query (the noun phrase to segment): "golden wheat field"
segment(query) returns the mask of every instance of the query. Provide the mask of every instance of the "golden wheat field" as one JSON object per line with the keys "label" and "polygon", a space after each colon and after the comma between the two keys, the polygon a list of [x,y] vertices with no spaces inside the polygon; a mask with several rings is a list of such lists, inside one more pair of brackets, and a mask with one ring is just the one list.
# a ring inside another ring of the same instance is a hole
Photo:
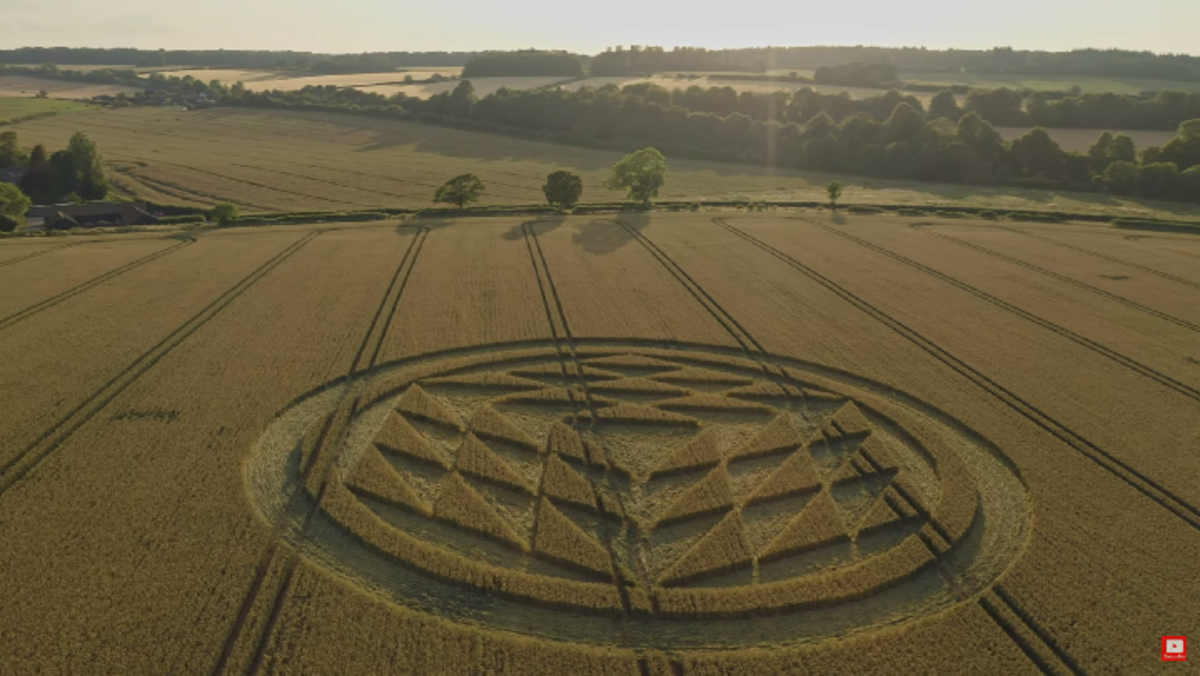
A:
{"label": "golden wheat field", "polygon": [[[622,196],[601,187],[609,169],[625,155],[623,151],[593,149],[441,127],[342,114],[224,108],[196,111],[156,108],[127,108],[63,114],[5,127],[18,133],[22,146],[63,147],[74,132],[83,131],[99,145],[110,168],[109,176],[120,197],[173,205],[210,206],[220,202],[236,203],[243,211],[341,211],[377,208],[422,208],[430,206],[436,189],[454,175],[476,173],[487,187],[482,202],[496,206],[530,205],[544,201],[542,188],[549,173],[563,168],[582,176],[585,202],[616,201]],[[847,201],[860,204],[969,206],[1003,210],[1028,210],[1102,214],[1111,217],[1195,218],[1200,212],[1195,205],[1084,193],[900,181],[840,175]],[[668,153],[671,174],[660,196],[666,201],[824,201],[830,174],[781,168],[686,159]]]}
{"label": "golden wheat field", "polygon": [[1126,232],[1104,227],[785,212],[755,215],[732,212],[527,218],[423,219],[349,226],[312,225],[0,241],[0,581],[0,672],[84,674],[720,674],[933,673],[1012,674],[1159,673],[1161,636],[1196,633],[1200,525],[1200,241],[1186,235]]}

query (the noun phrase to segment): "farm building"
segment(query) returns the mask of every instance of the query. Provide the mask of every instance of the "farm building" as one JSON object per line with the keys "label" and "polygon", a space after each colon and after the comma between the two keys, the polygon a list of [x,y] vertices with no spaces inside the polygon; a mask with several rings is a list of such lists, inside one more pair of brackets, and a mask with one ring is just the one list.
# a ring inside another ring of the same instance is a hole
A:
{"label": "farm building", "polygon": [[145,225],[157,223],[158,218],[147,212],[143,203],[116,203],[98,202],[79,205],[67,204],[40,206],[32,207],[26,215],[31,218],[43,218],[45,229],[65,229],[80,227]]}
{"label": "farm building", "polygon": [[0,170],[0,183],[19,184],[28,170],[26,167],[14,167]]}

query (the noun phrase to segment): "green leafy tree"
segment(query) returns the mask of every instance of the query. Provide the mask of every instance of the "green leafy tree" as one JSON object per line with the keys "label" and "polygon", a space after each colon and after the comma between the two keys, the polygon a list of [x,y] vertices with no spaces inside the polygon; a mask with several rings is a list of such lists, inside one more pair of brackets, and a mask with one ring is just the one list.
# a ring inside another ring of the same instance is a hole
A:
{"label": "green leafy tree", "polygon": [[1107,150],[1107,158],[1108,162],[1121,161],[1136,162],[1137,156],[1135,145],[1131,137],[1125,134],[1117,134],[1112,138],[1112,142]]}
{"label": "green leafy tree", "polygon": [[837,203],[842,194],[842,187],[839,181],[836,180],[829,183],[826,189],[830,200],[831,209],[837,210]]}
{"label": "green leafy tree", "polygon": [[1053,177],[1061,174],[1067,157],[1060,147],[1043,128],[1037,127],[1012,142],[1010,156],[1014,169],[1024,175],[1034,177]]}
{"label": "green leafy tree", "polygon": [[1133,194],[1137,189],[1139,169],[1135,162],[1119,161],[1109,164],[1103,175],[1103,181],[1110,191],[1116,194],[1123,195]]}
{"label": "green leafy tree", "polygon": [[15,131],[0,132],[0,169],[21,166],[25,164],[27,159],[25,155],[21,150],[18,144],[18,137]]}
{"label": "green leafy tree", "polygon": [[927,120],[935,120],[941,118],[947,118],[951,120],[956,120],[963,114],[952,91],[948,90],[943,90],[937,94],[931,99],[927,116]]}
{"label": "green leafy tree", "polygon": [[669,172],[669,168],[665,158],[656,148],[650,147],[635,152],[627,156],[612,167],[609,177],[605,180],[604,185],[608,190],[624,190],[628,192],[628,198],[648,207],[665,183]]}
{"label": "green leafy tree", "polygon": [[34,147],[30,154],[29,169],[21,179],[20,188],[36,204],[48,204],[57,200],[62,193],[57,184],[56,173],[44,146],[40,144]]}
{"label": "green leafy tree", "polygon": [[1005,145],[1003,139],[990,123],[984,120],[976,112],[971,112],[964,115],[959,119],[955,134],[957,140],[973,150],[978,161],[986,163],[995,163],[1002,158],[1005,152]]}
{"label": "green leafy tree", "polygon": [[5,183],[0,183],[0,231],[10,232],[20,225],[24,223],[25,215],[31,204],[30,199],[19,189],[13,185]]}
{"label": "green leafy tree", "polygon": [[1103,172],[1111,161],[1109,159],[1109,153],[1112,146],[1113,136],[1109,131],[1103,131],[1097,139],[1087,150],[1087,155],[1094,171]]}
{"label": "green leafy tree", "polygon": [[912,142],[925,128],[925,117],[907,102],[901,102],[895,107],[891,115],[883,124],[881,129],[884,140],[888,142]]}
{"label": "green leafy tree", "polygon": [[227,202],[218,204],[211,210],[209,216],[211,220],[221,226],[228,225],[236,221],[240,218],[240,212],[237,206]]}
{"label": "green leafy tree", "polygon": [[80,131],[71,137],[66,151],[57,151],[51,158],[58,181],[58,188],[64,192],[74,192],[84,200],[100,200],[106,196],[109,188],[102,157],[95,143]]}
{"label": "green leafy tree", "polygon": [[434,203],[450,203],[462,208],[468,203],[477,201],[484,191],[484,185],[480,179],[473,174],[463,174],[450,180],[438,189],[434,199]]}
{"label": "green leafy tree", "polygon": [[557,171],[548,175],[547,182],[543,189],[544,193],[549,204],[563,210],[572,209],[578,201],[582,193],[582,180],[578,175],[565,171]]}

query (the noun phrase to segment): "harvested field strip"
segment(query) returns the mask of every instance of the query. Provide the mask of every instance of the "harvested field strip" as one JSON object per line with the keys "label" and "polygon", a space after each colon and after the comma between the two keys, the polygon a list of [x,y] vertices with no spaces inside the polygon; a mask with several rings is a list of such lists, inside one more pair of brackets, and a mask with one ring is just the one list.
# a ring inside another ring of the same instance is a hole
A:
{"label": "harvested field strip", "polygon": [[165,249],[157,251],[98,276],[12,314],[6,317],[0,318],[0,330],[5,329],[20,321],[96,286],[111,280],[130,270],[175,251],[194,242],[194,239],[187,239]]}
{"label": "harvested field strip", "polygon": [[1155,309],[1077,279],[980,245],[926,227],[921,229],[922,232],[1025,268],[1130,307],[1190,330],[1200,332],[1200,325]]}
{"label": "harvested field strip", "polygon": [[[261,666],[265,652],[292,584],[299,559],[298,555],[290,550],[284,554],[284,572],[280,586],[259,602],[263,586],[260,577],[272,568],[286,522],[275,523],[272,544],[264,553],[257,568],[258,574],[240,607],[237,620],[224,641],[221,654],[212,672],[214,676],[229,672],[231,658],[240,643],[248,640],[255,647],[249,673],[256,673]],[[323,430],[309,457],[304,476],[289,496],[289,503],[295,503],[307,488],[318,486],[312,506],[306,513],[301,528],[302,533],[307,530],[320,507],[329,481],[329,471],[337,460],[336,449],[343,445],[349,422],[361,403],[358,396],[345,396],[329,419],[328,427]],[[428,232],[422,227],[413,238],[401,260],[350,364],[347,377],[372,368],[380,355],[380,350]],[[270,608],[266,625],[258,637],[243,637],[244,619],[265,604]],[[369,350],[371,356],[364,361]]]}
{"label": "harvested field strip", "polygon": [[234,300],[264,277],[272,270],[319,234],[314,232],[302,237],[243,279],[134,361],[47,430],[33,442],[0,466],[0,496],[6,492],[32,471],[50,454],[100,410],[193,333],[223,310]]}
{"label": "harvested field strip", "polygon": [[83,242],[69,242],[71,243],[46,245],[42,248],[32,251],[25,251],[14,244],[10,244],[6,246],[0,246],[0,267],[4,267],[19,263],[61,249],[85,243]]}
{"label": "harvested field strip", "polygon": [[715,219],[717,224],[751,244],[770,253],[855,306],[969,380],[1039,427],[1062,441],[1079,453],[1114,475],[1194,528],[1200,531],[1200,510],[1126,463],[1055,420],[971,366],[910,328],[837,284],[774,247],[737,228]]}
{"label": "harvested field strip", "polygon": [[843,230],[811,221],[806,221],[814,226],[913,268],[954,286],[986,302],[997,306],[1032,323],[1055,333],[1083,347],[1099,354],[1133,371],[1200,403],[1200,390],[1156,370],[1094,341],[972,286],[912,259],[853,235]]}
{"label": "harvested field strip", "polygon": [[1138,263],[1106,253],[1068,243],[1025,229],[1010,227],[1005,227],[1004,229],[1092,256],[1130,267],[1189,287],[1200,289],[1200,282],[1187,279]]}
{"label": "harvested field strip", "polygon": [[6,319],[10,316],[23,312],[57,295],[105,274],[169,248],[179,242],[158,235],[142,236],[119,242],[100,242],[59,250],[49,257],[31,264],[0,269],[0,288],[5,289],[0,295],[0,318]]}

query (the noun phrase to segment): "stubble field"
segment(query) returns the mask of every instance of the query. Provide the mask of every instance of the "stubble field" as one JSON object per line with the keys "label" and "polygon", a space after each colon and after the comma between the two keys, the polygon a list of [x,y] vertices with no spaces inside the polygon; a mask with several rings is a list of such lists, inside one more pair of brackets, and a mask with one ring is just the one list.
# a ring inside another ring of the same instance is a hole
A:
{"label": "stubble field", "polygon": [[[600,187],[609,170],[625,153],[577,147],[426,125],[339,114],[221,108],[193,112],[153,107],[65,114],[14,125],[24,146],[62,147],[75,131],[84,131],[97,142],[112,169],[110,176],[121,195],[161,203],[207,207],[227,200],[247,211],[342,211],[375,207],[420,208],[430,206],[435,189],[454,175],[476,173],[487,186],[483,202],[500,207],[543,203],[542,187],[549,173],[565,168],[583,177],[583,202],[615,201],[621,196]],[[943,205],[1177,219],[1200,215],[1197,206],[1092,194],[883,180],[841,176],[846,201],[858,204]],[[671,173],[660,198],[670,200],[823,201],[831,175],[760,166],[690,160],[668,155]]]}
{"label": "stubble field", "polygon": [[15,673],[298,674],[463,673],[753,674],[764,673],[1157,673],[1160,636],[1196,633],[1200,548],[1200,347],[1200,244],[1184,235],[1129,235],[1106,228],[826,215],[811,211],[759,216],[731,213],[429,220],[346,227],[308,226],[0,242],[0,353],[0,542],[0,671]]}

